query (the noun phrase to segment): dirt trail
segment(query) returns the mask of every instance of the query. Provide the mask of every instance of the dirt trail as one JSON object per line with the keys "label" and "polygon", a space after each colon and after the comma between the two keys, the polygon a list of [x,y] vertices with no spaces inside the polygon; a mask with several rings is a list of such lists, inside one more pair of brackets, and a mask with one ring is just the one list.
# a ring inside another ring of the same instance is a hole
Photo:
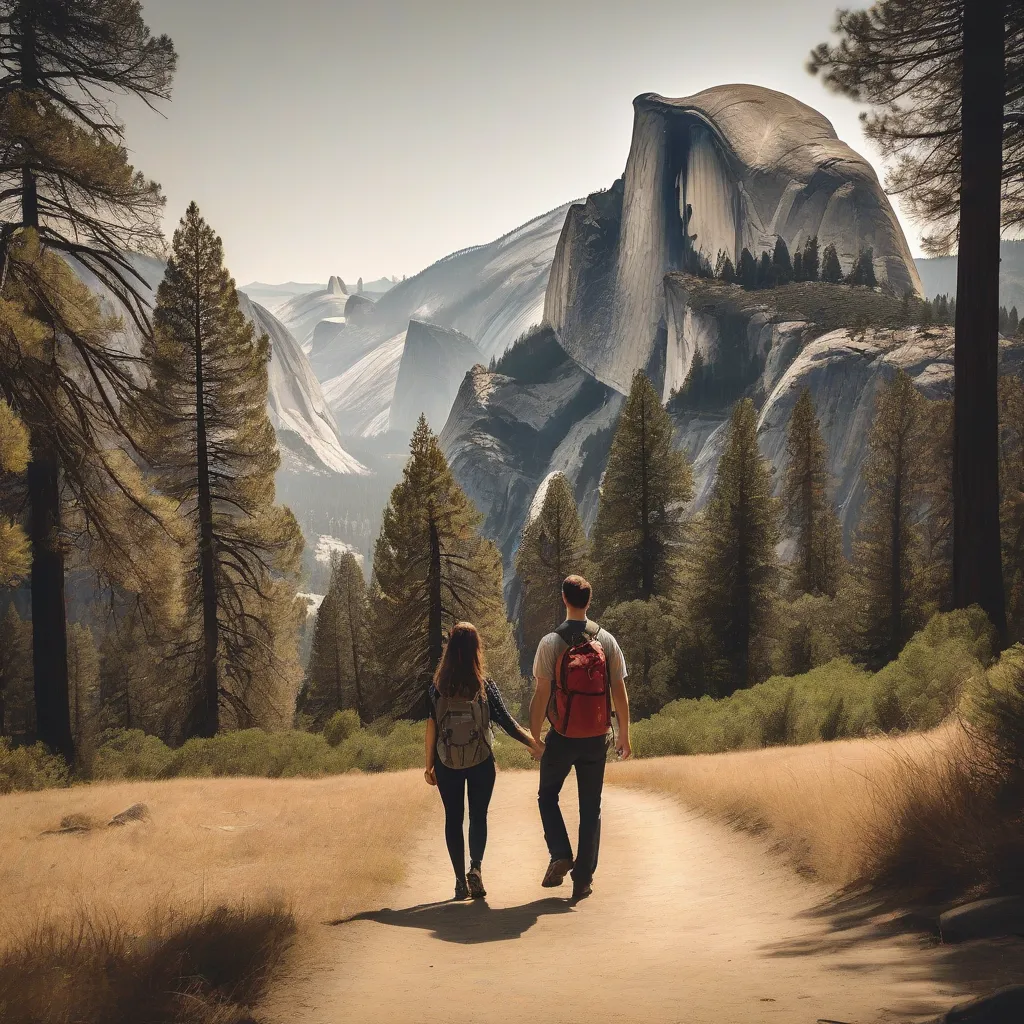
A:
{"label": "dirt trail", "polygon": [[651,1024],[741,1024],[745,1022],[815,1022],[819,1017],[860,1024],[921,1019],[947,1008],[961,993],[936,981],[939,952],[914,939],[887,938],[865,928],[834,931],[828,919],[815,912],[827,894],[766,854],[763,843],[688,812],[670,799],[612,786],[606,788],[601,859],[593,897],[571,908],[568,888],[545,890],[538,884],[547,859],[536,808],[534,774],[500,774],[491,809],[489,846],[483,874],[490,894],[485,902],[450,904],[451,886],[439,812],[412,849],[410,875],[373,917],[323,928],[325,945],[317,966],[295,972],[267,1008],[272,1018],[290,1024],[467,1021],[490,1024],[542,1017],[560,1024],[645,1021]]}

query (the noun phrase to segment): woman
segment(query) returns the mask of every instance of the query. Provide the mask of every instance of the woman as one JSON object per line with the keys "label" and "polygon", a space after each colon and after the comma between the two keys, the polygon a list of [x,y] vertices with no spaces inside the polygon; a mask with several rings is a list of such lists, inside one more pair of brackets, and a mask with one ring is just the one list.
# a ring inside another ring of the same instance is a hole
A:
{"label": "woman", "polygon": [[[456,879],[455,900],[485,897],[481,868],[487,837],[487,812],[496,777],[491,722],[495,722],[508,734],[531,749],[534,757],[539,759],[544,748],[510,716],[494,683],[486,677],[482,646],[478,632],[472,624],[465,622],[455,625],[432,683],[428,690],[430,714],[426,731],[426,782],[437,787],[446,812],[445,837]],[[467,789],[469,806],[470,871],[466,874],[463,822]]]}

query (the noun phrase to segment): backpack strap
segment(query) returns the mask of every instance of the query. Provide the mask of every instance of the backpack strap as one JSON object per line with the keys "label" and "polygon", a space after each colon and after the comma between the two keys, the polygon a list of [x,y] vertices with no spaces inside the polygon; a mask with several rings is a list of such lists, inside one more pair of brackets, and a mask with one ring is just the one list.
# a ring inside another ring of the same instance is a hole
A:
{"label": "backpack strap", "polygon": [[595,622],[589,619],[584,623],[580,624],[578,620],[566,620],[554,631],[561,639],[571,647],[574,642],[578,643],[584,637],[591,640],[596,638],[602,628]]}

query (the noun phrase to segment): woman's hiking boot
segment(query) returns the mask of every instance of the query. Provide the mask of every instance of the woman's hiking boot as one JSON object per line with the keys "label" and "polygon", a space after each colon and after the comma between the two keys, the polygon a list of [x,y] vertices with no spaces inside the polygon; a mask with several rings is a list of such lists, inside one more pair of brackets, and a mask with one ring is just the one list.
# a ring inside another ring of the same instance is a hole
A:
{"label": "woman's hiking boot", "polygon": [[573,859],[565,858],[559,859],[552,859],[549,864],[542,882],[542,887],[557,887],[561,885],[566,875],[573,867]]}
{"label": "woman's hiking boot", "polygon": [[458,901],[462,901],[469,898],[469,889],[465,878],[457,878],[455,886],[454,900]]}
{"label": "woman's hiking boot", "polygon": [[482,875],[480,867],[472,867],[467,875],[468,888],[470,896],[474,899],[486,897],[486,890],[482,881]]}

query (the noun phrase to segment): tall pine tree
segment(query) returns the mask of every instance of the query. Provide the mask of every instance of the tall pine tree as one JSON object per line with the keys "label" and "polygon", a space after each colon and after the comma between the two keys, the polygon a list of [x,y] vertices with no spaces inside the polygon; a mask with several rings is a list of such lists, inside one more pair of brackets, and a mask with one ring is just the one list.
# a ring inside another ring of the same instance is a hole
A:
{"label": "tall pine tree", "polygon": [[770,635],[780,576],[776,550],[779,539],[780,502],[772,496],[771,466],[760,454],[757,439],[757,415],[752,402],[747,398],[735,406],[711,496],[702,515],[695,556],[693,615],[712,648],[706,661],[714,667],[705,688],[721,696],[763,680],[770,666]]}
{"label": "tall pine tree", "polygon": [[436,438],[422,415],[410,443],[411,456],[383,514],[381,530],[375,547],[370,596],[372,637],[378,668],[389,689],[388,710],[399,715],[423,709],[427,683],[440,661],[446,636],[457,621],[473,621],[482,636],[492,677],[508,689],[518,686],[517,654],[503,599],[502,561],[496,547],[477,533],[482,517],[456,482]]}
{"label": "tall pine tree", "polygon": [[905,372],[901,370],[880,391],[876,400],[874,420],[867,440],[868,454],[863,473],[868,493],[856,534],[853,563],[858,624],[865,657],[875,666],[893,660],[923,621],[919,574],[922,560],[922,542],[919,518],[926,501],[925,486],[927,412],[924,401]]}
{"label": "tall pine tree", "polygon": [[796,541],[796,556],[792,565],[792,585],[796,594],[835,597],[842,568],[842,535],[838,517],[829,497],[829,480],[827,467],[828,449],[822,436],[810,389],[804,388],[792,411],[787,438],[787,463],[782,496],[786,523]]}
{"label": "tall pine tree", "polygon": [[932,229],[922,242],[932,255],[958,251],[954,359],[954,601],[958,608],[980,603],[1001,635],[1005,633],[1005,601],[999,543],[998,300],[1001,231],[1024,225],[1024,120],[1018,114],[1024,85],[1024,5],[1004,0],[938,0],[924,5],[914,0],[879,0],[866,11],[840,11],[837,21],[838,45],[822,44],[812,53],[810,70],[824,70],[826,85],[873,109],[864,118],[865,131],[885,156],[896,157],[886,188],[905,199],[918,221]]}
{"label": "tall pine tree", "polygon": [[687,519],[686,506],[693,497],[692,471],[685,454],[672,447],[673,425],[650,381],[641,371],[636,372],[611,447],[601,490],[593,538],[592,558],[595,566],[597,599],[604,608],[619,602],[672,596],[677,583],[679,557]]}
{"label": "tall pine tree", "polygon": [[300,708],[311,717],[315,726],[321,728],[335,712],[353,709],[364,724],[371,719],[369,610],[366,585],[359,563],[351,552],[332,557],[330,583],[316,616],[309,660]]}
{"label": "tall pine tree", "polygon": [[223,245],[192,203],[176,232],[166,273],[158,291],[153,339],[146,347],[156,411],[148,444],[163,491],[177,502],[190,530],[186,601],[190,627],[185,630],[177,654],[186,664],[191,693],[187,733],[212,737],[221,726],[222,712],[236,726],[289,721],[298,681],[295,585],[304,540],[289,509],[274,504],[274,475],[280,462],[274,432],[267,415],[269,339],[257,336],[240,311],[235,286],[223,264]]}
{"label": "tall pine tree", "polygon": [[[0,387],[30,431],[32,442],[27,484],[32,561],[31,584],[35,684],[39,738],[72,762],[74,747],[68,704],[67,623],[64,588],[66,539],[62,495],[70,494],[86,513],[85,527],[105,532],[104,542],[116,540],[117,529],[106,529],[80,476],[82,466],[115,492],[120,486],[97,453],[126,439],[125,419],[138,397],[131,359],[96,309],[76,293],[77,280],[59,256],[71,256],[109,288],[139,327],[147,327],[142,280],[128,253],[157,250],[162,243],[160,220],[163,201],[157,186],[130,167],[114,99],[118,94],[139,97],[148,103],[168,97],[176,59],[168,37],[153,38],[143,20],[139,0],[97,0],[76,4],[42,0],[8,0],[0,4],[0,60],[4,85],[0,98],[0,223],[0,280],[5,300],[13,301],[20,316],[35,320],[42,331],[33,338],[17,332],[0,343]],[[39,358],[22,358],[31,343],[45,346]]]}
{"label": "tall pine tree", "polygon": [[590,575],[589,546],[571,485],[563,473],[555,473],[547,481],[539,508],[532,509],[516,554],[515,568],[522,588],[521,641],[522,663],[531,661],[539,639],[558,625],[564,617],[564,607],[561,598],[561,584],[569,574]]}

